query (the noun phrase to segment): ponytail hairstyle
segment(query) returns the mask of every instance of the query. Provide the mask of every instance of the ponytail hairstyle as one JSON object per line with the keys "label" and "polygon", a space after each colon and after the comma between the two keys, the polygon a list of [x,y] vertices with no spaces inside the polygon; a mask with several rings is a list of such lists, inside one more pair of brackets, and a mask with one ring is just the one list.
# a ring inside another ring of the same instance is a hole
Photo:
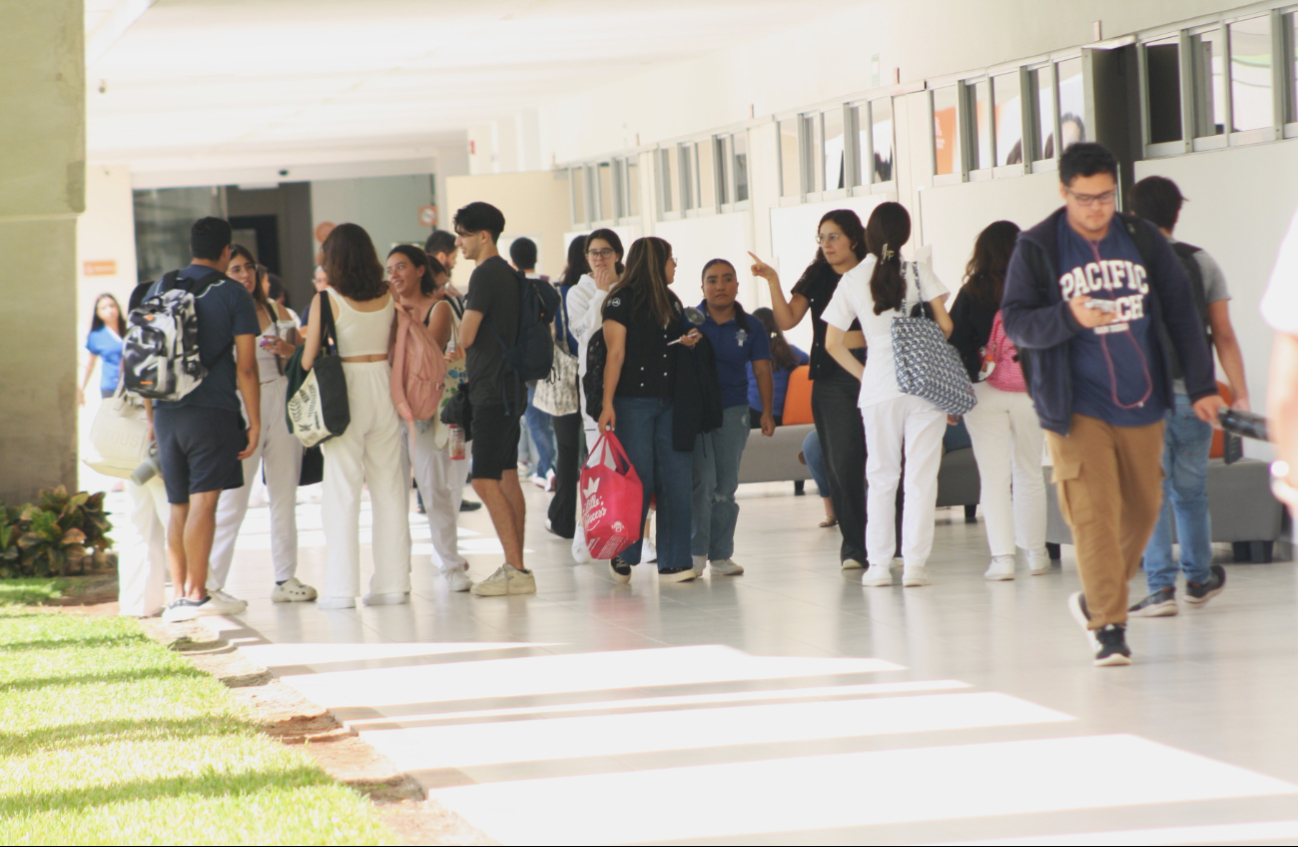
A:
{"label": "ponytail hairstyle", "polygon": [[966,268],[966,286],[975,299],[985,307],[998,308],[1003,296],[1004,286],[1009,263],[1016,246],[1020,228],[1015,223],[1002,220],[990,224],[980,233],[975,242],[973,254]]}
{"label": "ponytail hairstyle", "polygon": [[874,304],[873,310],[876,316],[902,307],[906,291],[899,249],[910,239],[911,223],[909,214],[901,204],[894,202],[881,203],[872,213],[865,230],[865,239],[868,251],[875,256],[877,261],[870,280],[870,289]]}
{"label": "ponytail hairstyle", "polygon": [[620,277],[625,271],[625,266],[622,260],[626,254],[619,236],[612,229],[602,228],[594,231],[585,237],[585,250],[589,251],[591,242],[597,239],[606,241],[611,249],[617,254],[617,260],[614,268]]}
{"label": "ponytail hairstyle", "polygon": [[778,370],[790,370],[797,366],[797,359],[783,333],[777,325],[773,311],[767,307],[760,307],[751,314],[762,323],[768,335],[772,361],[774,366]]}
{"label": "ponytail hairstyle", "polygon": [[429,257],[420,247],[408,244],[398,244],[389,251],[388,258],[395,254],[400,253],[410,262],[421,270],[420,283],[420,290],[424,297],[431,297],[437,290],[434,270],[431,266]]}
{"label": "ponytail hairstyle", "polygon": [[230,257],[232,262],[236,257],[244,259],[254,265],[254,274],[255,282],[250,293],[256,305],[264,309],[271,316],[272,320],[276,318],[277,313],[270,308],[267,297],[262,284],[262,278],[263,266],[259,265],[248,249],[238,244],[231,244]]}
{"label": "ponytail hairstyle", "polygon": [[578,235],[569,244],[567,262],[559,285],[566,287],[578,284],[582,276],[591,272],[585,254],[587,239],[586,235]]}
{"label": "ponytail hairstyle", "polygon": [[[676,316],[675,299],[669,289],[665,269],[666,264],[672,257],[672,246],[665,240],[655,237],[644,237],[633,242],[627,257],[627,265],[618,282],[613,285],[609,293],[609,301],[617,294],[631,297],[634,308],[648,310],[657,324],[665,328]],[[604,238],[599,233],[605,230],[598,230],[588,237],[588,241],[597,237]]]}
{"label": "ponytail hairstyle", "polygon": [[721,258],[715,258],[708,261],[703,268],[701,278],[705,282],[708,270],[713,266],[722,265],[728,267],[738,280],[738,274],[732,263],[728,260]]}

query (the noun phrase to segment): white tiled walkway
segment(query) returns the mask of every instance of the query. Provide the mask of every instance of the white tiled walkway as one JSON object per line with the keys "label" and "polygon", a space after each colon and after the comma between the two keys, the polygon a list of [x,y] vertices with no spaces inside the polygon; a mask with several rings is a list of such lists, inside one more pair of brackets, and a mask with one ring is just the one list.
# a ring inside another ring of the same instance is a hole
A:
{"label": "white tiled walkway", "polygon": [[[817,529],[821,506],[815,496],[792,497],[788,486],[745,487],[736,556],[748,574],[662,587],[643,565],[626,587],[613,583],[604,564],[573,566],[565,543],[542,530],[544,495],[529,486],[529,561],[540,587],[535,597],[483,598],[448,593],[429,565],[426,526],[415,513],[415,595],[410,606],[334,611],[271,604],[266,510],[250,510],[229,589],[251,602],[246,615],[218,623],[259,662],[333,712],[465,818],[503,843],[705,842],[842,843],[1003,842],[1073,844],[1289,842],[1298,840],[1298,587],[1291,563],[1229,566],[1229,588],[1206,608],[1169,619],[1132,621],[1133,667],[1095,669],[1063,602],[1078,580],[1067,561],[1062,573],[990,585],[981,578],[987,555],[981,525],[966,525],[957,511],[940,512],[931,588],[868,590],[838,571],[836,531]],[[462,517],[464,541],[478,579],[501,561],[487,516],[483,510]],[[301,506],[304,581],[322,582],[323,542],[317,505]]]}

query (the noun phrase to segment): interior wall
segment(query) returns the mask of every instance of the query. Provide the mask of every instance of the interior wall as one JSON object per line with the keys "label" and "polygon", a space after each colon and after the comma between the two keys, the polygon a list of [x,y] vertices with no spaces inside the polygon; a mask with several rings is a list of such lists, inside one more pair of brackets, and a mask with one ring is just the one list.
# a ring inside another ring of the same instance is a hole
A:
{"label": "interior wall", "polygon": [[226,189],[227,214],[231,217],[254,215],[275,215],[277,220],[280,266],[278,272],[295,307],[304,307],[314,290],[312,286],[315,246],[312,233],[313,227],[311,184],[306,182],[280,183],[274,188],[244,188],[232,185]]}
{"label": "interior wall", "polygon": [[[508,260],[507,247],[512,239],[525,235],[533,239],[538,247],[538,273],[555,278],[562,271],[566,258],[565,232],[571,228],[569,183],[566,174],[557,170],[512,174],[491,174],[451,177],[446,180],[446,201],[441,228],[451,229],[454,211],[473,201],[488,202],[501,210],[507,225],[498,243],[502,255]],[[472,262],[460,260],[453,271],[452,280],[461,291],[466,291],[474,266]]]}
{"label": "interior wall", "polygon": [[[359,224],[369,233],[382,260],[396,244],[416,243],[422,246],[430,233],[430,228],[421,224],[418,214],[420,208],[433,203],[431,174],[314,181],[309,185],[313,234],[322,223],[340,224],[346,222]],[[313,266],[321,244],[312,237]]]}

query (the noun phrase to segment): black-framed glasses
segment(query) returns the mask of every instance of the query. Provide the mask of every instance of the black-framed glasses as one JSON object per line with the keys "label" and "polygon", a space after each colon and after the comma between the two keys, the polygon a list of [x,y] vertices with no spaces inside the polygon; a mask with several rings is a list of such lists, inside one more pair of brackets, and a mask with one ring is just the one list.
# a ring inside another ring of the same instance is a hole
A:
{"label": "black-framed glasses", "polygon": [[1086,207],[1092,206],[1098,203],[1102,205],[1111,205],[1115,203],[1117,193],[1116,189],[1098,194],[1080,194],[1075,192],[1071,189],[1067,189],[1068,193],[1072,196],[1079,205]]}
{"label": "black-framed glasses", "polygon": [[596,250],[588,250],[585,254],[589,257],[602,259],[606,259],[615,255],[615,251],[608,248]]}

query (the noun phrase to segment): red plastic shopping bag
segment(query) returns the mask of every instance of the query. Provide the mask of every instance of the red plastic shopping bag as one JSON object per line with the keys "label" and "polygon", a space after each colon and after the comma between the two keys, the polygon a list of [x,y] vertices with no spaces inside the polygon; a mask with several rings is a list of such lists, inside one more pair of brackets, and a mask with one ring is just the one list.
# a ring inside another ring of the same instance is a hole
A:
{"label": "red plastic shopping bag", "polygon": [[601,436],[593,447],[581,472],[579,484],[582,524],[588,549],[593,559],[610,559],[640,539],[642,530],[643,494],[642,483],[618,439],[611,431]]}

